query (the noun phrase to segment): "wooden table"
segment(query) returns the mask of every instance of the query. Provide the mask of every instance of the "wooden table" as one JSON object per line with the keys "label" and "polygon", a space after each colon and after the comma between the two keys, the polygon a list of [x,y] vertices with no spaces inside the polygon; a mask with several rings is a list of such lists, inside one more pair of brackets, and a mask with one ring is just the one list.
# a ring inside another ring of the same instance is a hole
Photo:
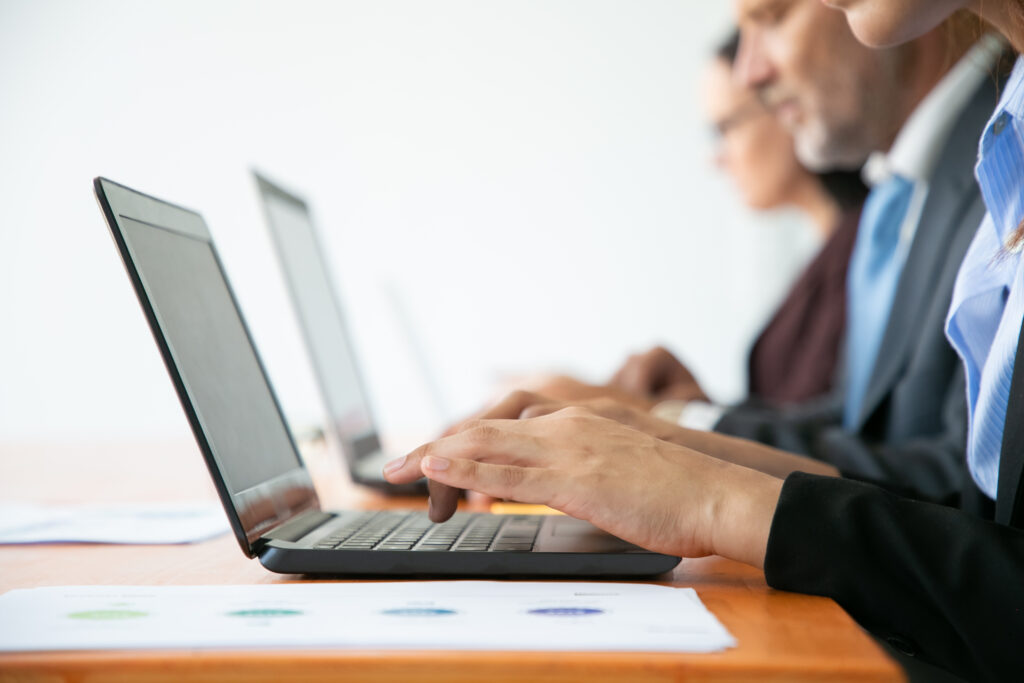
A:
{"label": "wooden table", "polygon": [[[214,651],[113,651],[10,654],[0,656],[0,680],[130,681],[351,680],[388,681],[653,681],[708,680],[720,681],[903,680],[900,670],[839,606],[827,599],[777,591],[767,587],[762,572],[741,564],[715,557],[683,561],[672,574],[660,578],[659,584],[694,587],[703,601],[737,639],[739,647],[717,654],[615,653],[428,652],[355,650],[242,652]],[[210,498],[214,493],[196,447],[184,439],[166,442],[30,444],[0,443],[0,501],[115,502]],[[304,577],[274,575],[243,555],[232,536],[224,536],[208,542],[182,546],[105,546],[95,545],[0,546],[0,591],[47,585],[180,585],[247,584],[298,581]],[[321,447],[303,449],[306,460],[326,505],[380,507],[423,507],[419,499],[388,500],[350,486],[334,458]]]}

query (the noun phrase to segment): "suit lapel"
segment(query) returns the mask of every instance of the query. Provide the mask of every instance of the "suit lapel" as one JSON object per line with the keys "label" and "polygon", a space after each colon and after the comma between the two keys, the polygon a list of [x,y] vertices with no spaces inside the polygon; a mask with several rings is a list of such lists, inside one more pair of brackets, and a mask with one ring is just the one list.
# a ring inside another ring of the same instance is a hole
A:
{"label": "suit lapel", "polygon": [[1024,352],[1024,325],[1019,339],[1008,403],[1000,456],[998,485],[996,507],[996,521],[1018,527],[1024,527],[1024,418]]}
{"label": "suit lapel", "polygon": [[[946,259],[971,203],[980,200],[973,173],[977,152],[977,141],[998,99],[995,83],[987,78],[978,88],[952,130],[939,157],[916,233],[898,284],[889,318],[858,416],[857,427],[861,427],[895,386],[921,333],[921,325],[934,296],[929,292],[936,287],[941,266]],[[977,225],[968,227],[972,234]],[[965,248],[970,240],[963,240]]]}

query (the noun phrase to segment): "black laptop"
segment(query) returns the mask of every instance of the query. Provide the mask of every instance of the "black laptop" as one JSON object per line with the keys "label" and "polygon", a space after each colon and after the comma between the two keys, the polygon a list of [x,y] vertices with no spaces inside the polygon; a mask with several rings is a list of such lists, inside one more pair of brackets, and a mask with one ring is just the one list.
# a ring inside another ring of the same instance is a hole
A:
{"label": "black laptop", "polygon": [[258,174],[254,174],[260,194],[266,220],[277,256],[315,373],[320,393],[328,413],[327,432],[330,440],[341,451],[353,481],[392,494],[427,493],[424,482],[399,487],[386,481],[382,473],[383,466],[398,455],[384,451],[364,387],[358,359],[347,327],[342,305],[323,250],[305,201]]}
{"label": "black laptop", "polygon": [[302,462],[229,285],[206,224],[198,213],[147,196],[100,177],[94,181],[96,195],[236,536],[244,552],[275,572],[342,575],[577,576],[657,575],[677,565],[679,558],[646,551],[604,532],[586,522],[563,516],[504,515],[459,513],[443,524],[432,524],[423,511],[322,511],[309,474]]}

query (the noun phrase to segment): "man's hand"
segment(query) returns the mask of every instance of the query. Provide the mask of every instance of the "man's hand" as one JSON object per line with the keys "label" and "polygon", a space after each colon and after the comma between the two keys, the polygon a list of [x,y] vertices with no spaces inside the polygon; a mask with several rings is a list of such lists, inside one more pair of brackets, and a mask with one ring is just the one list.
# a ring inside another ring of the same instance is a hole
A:
{"label": "man's hand", "polygon": [[532,385],[532,389],[513,391],[495,405],[485,408],[450,426],[443,432],[442,436],[448,436],[458,432],[464,425],[479,419],[514,419],[520,417],[520,412],[531,403],[561,401],[563,406],[574,405],[604,399],[632,407],[639,411],[648,411],[655,405],[656,401],[644,399],[614,387],[593,385],[585,383],[565,375],[548,375]]}
{"label": "man's hand", "polygon": [[[469,420],[450,430],[445,436],[450,436],[479,424],[481,420],[509,420],[538,418],[571,408],[581,408],[593,415],[609,419],[658,439],[748,468],[754,469],[779,478],[784,478],[795,470],[826,476],[839,476],[839,471],[832,465],[803,456],[796,455],[747,440],[719,434],[688,429],[658,418],[646,411],[606,398],[572,402],[560,401],[531,392],[515,391],[473,420]],[[440,481],[428,479],[432,510],[453,510],[460,495],[459,491],[446,486]]]}
{"label": "man's hand", "polygon": [[[719,553],[761,567],[771,521],[782,480],[663,441],[582,408],[570,408],[530,420],[479,420],[453,435],[423,446],[384,469],[387,480],[400,485],[426,475],[432,484],[455,489],[469,489],[526,503],[545,504],[593,524],[628,541],[651,550],[690,557]],[[430,519],[442,522],[454,513],[454,498],[440,498],[431,501]]]}
{"label": "man's hand", "polygon": [[709,400],[690,371],[665,348],[660,346],[643,353],[631,355],[610,381],[609,387],[637,396],[658,401],[674,399],[679,400]]}
{"label": "man's hand", "polygon": [[[576,400],[564,400],[544,394],[524,391],[515,391],[480,415],[478,419],[527,419],[544,416],[567,408],[576,407],[584,408],[595,415],[613,420],[663,440],[671,440],[680,430],[676,425],[656,417],[646,410],[638,407],[633,403],[627,403],[605,396]],[[470,420],[461,427],[474,423]]]}
{"label": "man's hand", "polygon": [[585,383],[565,375],[556,375],[548,377],[531,391],[536,394],[562,401],[575,403],[602,399],[611,400],[644,411],[649,411],[658,402],[653,399],[638,395],[611,385],[594,385]]}

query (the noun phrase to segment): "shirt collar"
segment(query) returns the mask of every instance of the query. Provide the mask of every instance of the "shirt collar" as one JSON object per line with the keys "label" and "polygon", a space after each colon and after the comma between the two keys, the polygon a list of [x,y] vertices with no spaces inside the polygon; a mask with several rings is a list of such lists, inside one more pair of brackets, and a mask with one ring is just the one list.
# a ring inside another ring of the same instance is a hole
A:
{"label": "shirt collar", "polygon": [[1021,180],[1024,176],[1024,57],[1019,57],[1003,92],[999,103],[980,140],[978,162],[975,171],[986,207],[992,219],[993,226],[1000,241],[1016,228],[1024,215],[1024,197],[1021,192]]}
{"label": "shirt collar", "polygon": [[900,175],[916,182],[928,182],[933,172],[943,146],[941,142],[948,136],[957,119],[980,84],[1005,48],[1005,42],[998,36],[987,34],[980,39],[943,77],[918,105],[900,130],[889,152],[875,152],[870,155],[862,172],[865,181],[872,186],[884,181],[893,175]]}

